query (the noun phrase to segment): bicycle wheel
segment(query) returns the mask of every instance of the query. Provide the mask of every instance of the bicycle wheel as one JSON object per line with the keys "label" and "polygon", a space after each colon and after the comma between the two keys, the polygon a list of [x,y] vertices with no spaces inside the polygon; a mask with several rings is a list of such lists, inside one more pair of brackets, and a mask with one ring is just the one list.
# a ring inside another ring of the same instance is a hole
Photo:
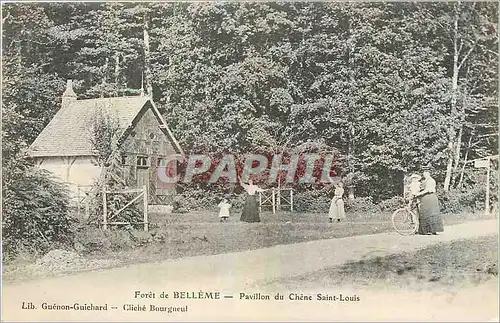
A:
{"label": "bicycle wheel", "polygon": [[418,226],[418,219],[414,213],[407,208],[400,208],[393,213],[392,218],[392,223],[394,228],[399,234],[404,235],[410,235],[414,234],[417,230]]}

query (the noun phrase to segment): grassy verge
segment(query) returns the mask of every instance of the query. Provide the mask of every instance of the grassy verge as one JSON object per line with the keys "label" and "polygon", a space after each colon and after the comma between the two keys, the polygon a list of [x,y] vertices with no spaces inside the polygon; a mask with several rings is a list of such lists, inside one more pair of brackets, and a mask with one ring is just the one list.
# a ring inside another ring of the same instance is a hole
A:
{"label": "grassy verge", "polygon": [[459,240],[449,243],[443,243],[413,252],[397,254],[385,257],[377,257],[363,261],[348,263],[342,266],[319,271],[306,275],[266,282],[264,287],[271,289],[278,287],[293,290],[321,288],[374,288],[378,289],[397,288],[408,290],[445,290],[476,285],[498,276],[498,235],[480,238]]}
{"label": "grassy verge", "polygon": [[[232,216],[227,223],[220,223],[216,213],[201,213],[163,215],[158,213],[151,216],[153,224],[149,233],[135,231],[128,234],[118,233],[107,235],[113,241],[107,245],[97,245],[97,251],[88,253],[90,257],[102,257],[119,259],[125,264],[131,263],[150,262],[193,256],[210,255],[269,247],[276,245],[296,243],[318,240],[388,232],[393,230],[390,218],[391,214],[351,214],[346,221],[330,224],[326,215],[314,213],[264,213],[261,217],[262,223],[241,223],[238,216]],[[444,215],[444,221],[447,226],[481,218],[481,215]],[[103,234],[98,237],[102,242],[107,236]],[[95,240],[95,236],[89,238]]]}
{"label": "grassy verge", "polygon": [[[137,263],[153,262],[192,256],[209,255],[249,250],[268,247],[276,245],[297,243],[316,240],[381,233],[393,230],[390,220],[391,213],[359,214],[349,214],[346,221],[330,224],[326,214],[310,213],[263,213],[261,217],[262,223],[240,223],[238,215],[233,215],[227,223],[220,223],[216,213],[206,212],[184,214],[150,214],[151,227],[149,232],[138,230],[111,230],[105,231],[91,227],[84,227],[77,237],[74,251],[83,257],[77,267],[67,263],[59,265],[49,258],[50,270],[44,270],[43,266],[33,266],[36,261],[40,262],[40,257],[25,256],[8,263],[3,264],[3,278],[7,280],[21,280],[41,276],[51,276],[101,268],[114,267]],[[444,222],[448,225],[483,218],[479,215],[444,215]],[[86,268],[84,258],[93,266]]]}
{"label": "grassy verge", "polygon": [[[149,215],[150,220],[153,224],[153,227],[161,227],[177,223],[188,224],[219,223],[219,219],[216,212],[192,212],[181,214],[169,214],[153,213]],[[268,212],[263,212],[261,215],[261,223],[283,223],[287,222],[298,223],[327,223],[329,216],[325,213],[303,213],[279,212],[275,214]],[[391,222],[392,212],[378,212],[374,213],[360,212],[348,213],[346,221],[358,223],[361,222]],[[472,220],[477,220],[491,218],[491,216],[486,216],[481,213],[460,213],[458,214],[443,214],[443,219],[446,224],[454,224]],[[234,213],[229,220],[230,223],[239,223],[239,213]]]}

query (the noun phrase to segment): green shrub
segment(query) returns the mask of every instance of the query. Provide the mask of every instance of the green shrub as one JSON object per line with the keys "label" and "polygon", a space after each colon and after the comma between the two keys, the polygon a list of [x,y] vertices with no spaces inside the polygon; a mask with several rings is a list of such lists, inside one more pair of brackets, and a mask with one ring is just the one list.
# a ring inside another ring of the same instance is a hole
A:
{"label": "green shrub", "polygon": [[381,211],[392,212],[404,206],[405,202],[402,196],[395,196],[389,199],[383,200],[378,204],[378,205],[381,210]]}
{"label": "green shrub", "polygon": [[2,222],[3,246],[3,253],[6,258],[17,255],[20,251],[44,252],[49,249],[68,245],[72,243],[73,235],[73,220],[68,214],[69,196],[67,188],[62,184],[54,180],[48,172],[32,167],[16,165],[16,167],[4,168],[3,185],[3,218]]}
{"label": "green shrub", "polygon": [[[441,211],[447,213],[483,211],[485,206],[485,180],[486,170],[483,168],[472,168],[465,171],[463,179],[460,184],[446,192],[442,191],[438,191],[438,195],[441,205]],[[498,178],[496,174],[495,168],[493,168],[490,177],[490,206],[493,206],[498,200]]]}
{"label": "green shrub", "polygon": [[438,200],[439,198],[441,212],[446,213],[456,213],[480,210],[484,208],[485,191],[484,187],[478,185],[462,191],[456,190],[451,190],[447,192],[442,191],[438,193]]}
{"label": "green shrub", "polygon": [[[122,166],[122,152],[129,149],[125,143],[118,143],[121,133],[119,125],[119,121],[101,113],[97,113],[93,118],[92,135],[90,141],[91,146],[97,153],[97,162],[103,171],[100,177],[95,181],[89,197],[90,222],[96,223],[100,220],[103,213],[103,188],[113,191],[118,191],[135,186],[135,183],[131,183],[130,168]],[[138,202],[132,204],[123,210],[121,209],[137,196],[135,193],[110,193],[106,195],[106,205],[108,214],[115,214],[119,209],[121,211],[114,220],[135,223],[142,221],[142,212]]]}
{"label": "green shrub", "polygon": [[[243,194],[234,194],[230,196],[228,196],[228,201],[231,205],[231,209],[230,210],[231,214],[235,214],[241,212],[244,206],[247,195],[246,193],[241,193]],[[219,202],[221,201],[217,201],[217,205]],[[258,199],[258,194],[257,197]]]}
{"label": "green shrub", "polygon": [[130,231],[113,228],[109,230],[105,230],[92,226],[86,226],[82,227],[76,232],[74,241],[75,247],[78,251],[85,254],[89,254],[97,252],[116,251],[129,250],[136,246],[136,238],[132,235]]}
{"label": "green shrub", "polygon": [[135,247],[138,247],[146,245],[152,243],[154,240],[153,235],[149,232],[141,230],[129,230],[129,235]]}
{"label": "green shrub", "polygon": [[381,209],[378,205],[374,204],[373,201],[372,197],[357,197],[351,200],[347,200],[345,205],[346,211],[348,211],[354,213],[378,213],[382,210]]}
{"label": "green shrub", "polygon": [[102,251],[106,251],[111,249],[111,245],[104,230],[96,228],[92,226],[86,226],[79,229],[75,234],[75,249],[82,253],[90,253]]}
{"label": "green shrub", "polygon": [[103,230],[94,226],[90,226],[86,225],[81,227],[75,234],[75,249],[84,254],[114,252],[125,251],[155,243],[165,243],[167,240],[167,233],[160,228],[154,228],[147,232],[139,229],[134,229],[130,227],[112,228],[108,230]]}
{"label": "green shrub", "polygon": [[173,213],[185,213],[193,211],[218,211],[218,205],[223,198],[227,198],[230,204],[232,204],[231,211],[240,211],[243,207],[247,193],[240,193],[238,194],[223,192],[216,189],[213,190],[196,187],[189,186],[183,187],[182,191],[177,194],[174,198],[174,205]]}
{"label": "green shrub", "polygon": [[174,206],[173,213],[184,213],[192,211],[201,210],[215,210],[215,209],[220,201],[218,201],[218,196],[210,193],[210,191],[206,191],[202,189],[191,188],[177,194],[174,198]]}
{"label": "green shrub", "polygon": [[[89,195],[89,224],[95,224],[102,223],[103,203],[102,193],[104,185],[102,179],[100,179],[95,181]],[[113,219],[113,221],[127,222],[134,223],[141,222],[143,218],[142,205],[142,198],[120,212],[118,216]],[[125,194],[122,193],[118,194],[106,194],[107,202],[107,210],[108,214],[114,214],[137,196],[137,193],[127,193]],[[120,190],[125,188],[123,187],[118,187],[114,188],[108,186],[108,189],[113,189]],[[141,225],[132,225],[135,227],[139,227]]]}
{"label": "green shrub", "polygon": [[464,210],[464,207],[460,204],[460,200],[458,195],[451,193],[453,194],[442,194],[437,198],[439,199],[440,211],[443,213],[458,213]]}
{"label": "green shrub", "polygon": [[328,192],[325,190],[307,190],[309,191],[298,192],[295,194],[294,201],[294,209],[298,212],[302,212],[323,213],[328,212],[331,200],[331,197],[328,196]]}

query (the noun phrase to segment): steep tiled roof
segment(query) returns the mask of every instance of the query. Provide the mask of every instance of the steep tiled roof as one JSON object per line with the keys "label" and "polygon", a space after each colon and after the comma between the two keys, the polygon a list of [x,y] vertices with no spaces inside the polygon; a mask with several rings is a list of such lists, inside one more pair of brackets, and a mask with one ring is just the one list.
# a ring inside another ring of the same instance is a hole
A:
{"label": "steep tiled roof", "polygon": [[[92,123],[96,115],[100,113],[109,115],[113,119],[118,120],[119,124],[124,130],[130,126],[133,120],[150,99],[148,96],[134,96],[132,97],[121,97],[75,100],[68,106],[61,108],[50,122],[39,135],[30,147],[30,155],[34,157],[57,156],[82,156],[93,155],[91,144],[91,131]],[[177,142],[170,132],[171,131],[167,131],[172,138],[175,147],[180,149]],[[158,112],[151,101],[151,103],[156,114]]]}

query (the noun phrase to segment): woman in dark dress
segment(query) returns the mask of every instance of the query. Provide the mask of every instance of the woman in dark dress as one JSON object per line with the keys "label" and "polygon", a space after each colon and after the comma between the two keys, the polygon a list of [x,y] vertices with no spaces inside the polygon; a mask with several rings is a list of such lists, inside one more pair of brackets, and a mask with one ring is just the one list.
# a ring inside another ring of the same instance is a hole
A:
{"label": "woman in dark dress", "polygon": [[247,193],[247,195],[245,203],[240,220],[244,222],[260,222],[259,209],[255,195],[258,192],[262,192],[266,190],[261,188],[253,184],[253,180],[249,179],[248,184],[244,184],[240,178],[240,185],[244,188]]}
{"label": "woman in dark dress", "polygon": [[424,179],[423,184],[423,190],[417,195],[420,199],[420,207],[419,226],[418,233],[424,235],[431,234],[435,235],[439,232],[444,232],[443,221],[440,212],[438,199],[436,193],[436,183],[428,171],[424,171],[423,175]]}

